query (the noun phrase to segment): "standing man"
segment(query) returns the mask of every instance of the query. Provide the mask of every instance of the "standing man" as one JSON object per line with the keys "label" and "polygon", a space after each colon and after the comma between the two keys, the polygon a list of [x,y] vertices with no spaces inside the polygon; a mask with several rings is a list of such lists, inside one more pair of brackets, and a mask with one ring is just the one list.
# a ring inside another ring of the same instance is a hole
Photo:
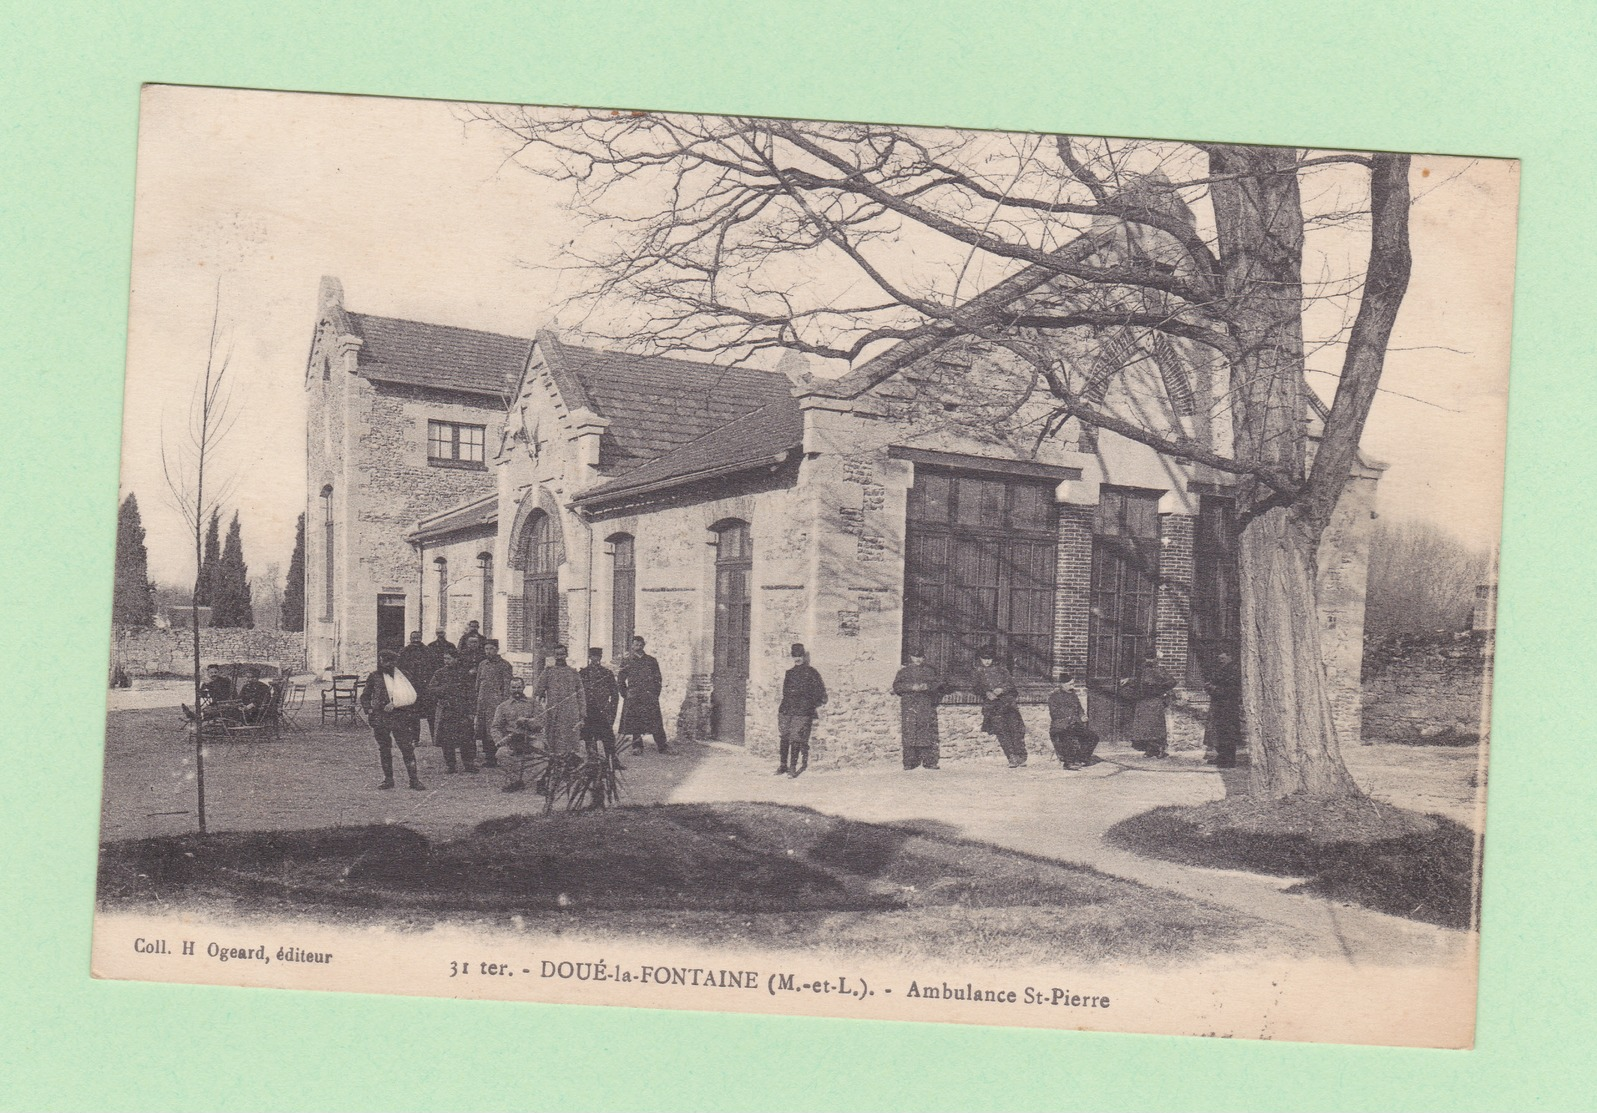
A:
{"label": "standing man", "polygon": [[1168,758],[1166,718],[1165,712],[1169,693],[1176,686],[1174,680],[1159,666],[1156,652],[1150,650],[1144,657],[1134,677],[1121,683],[1121,695],[1135,702],[1130,733],[1131,746],[1153,758]]}
{"label": "standing man", "polygon": [[512,665],[501,656],[498,639],[486,639],[483,644],[483,657],[476,670],[475,735],[482,748],[483,766],[490,768],[497,766],[496,754],[497,746],[491,730],[493,716],[498,707],[511,697],[512,690],[519,687]]}
{"label": "standing man", "polygon": [[810,665],[808,655],[802,643],[792,643],[790,655],[794,662],[784,677],[782,696],[778,711],[778,722],[780,742],[780,764],[776,774],[786,773],[794,779],[807,769],[811,731],[819,708],[827,702],[828,695],[819,672]]}
{"label": "standing man", "polygon": [[669,753],[659,701],[663,685],[662,674],[657,660],[645,651],[646,641],[642,636],[632,638],[631,651],[619,667],[618,688],[624,701],[619,724],[619,735],[632,737],[635,750],[642,750],[641,735],[652,734],[659,753]]}
{"label": "standing man", "polygon": [[415,748],[419,737],[419,718],[414,706],[403,708],[395,707],[390,693],[398,658],[394,651],[386,650],[379,654],[378,668],[368,675],[358,701],[371,726],[378,746],[383,779],[377,789],[388,790],[394,787],[392,747],[397,742],[407,772],[410,790],[422,790],[425,786],[419,781]]}
{"label": "standing man", "polygon": [[441,663],[443,650],[455,651],[456,647],[446,636],[446,631],[442,628],[438,628],[435,632],[435,638],[428,646]]}
{"label": "standing man", "polygon": [[398,654],[397,667],[410,682],[418,694],[415,709],[420,721],[427,721],[433,744],[437,743],[435,723],[433,717],[434,702],[429,691],[432,678],[441,666],[442,660],[430,647],[423,643],[421,631],[412,631],[409,636],[408,644]]}
{"label": "standing man", "polygon": [[1216,666],[1206,685],[1210,698],[1210,705],[1206,730],[1206,746],[1214,749],[1217,765],[1222,768],[1231,768],[1236,766],[1238,745],[1241,736],[1240,671],[1238,663],[1228,650],[1221,650],[1217,655]]}
{"label": "standing man", "polygon": [[532,698],[541,704],[544,715],[545,744],[551,753],[577,752],[581,741],[581,729],[586,710],[581,676],[567,664],[567,647],[558,644],[553,650],[553,660],[540,674],[535,685]]}
{"label": "standing man", "polygon": [[435,738],[444,755],[446,772],[457,773],[457,751],[465,773],[477,773],[475,746],[473,738],[476,692],[470,673],[451,646],[443,650],[444,664],[433,677],[429,689],[435,701]]}
{"label": "standing man", "polygon": [[584,694],[585,710],[580,736],[592,752],[595,743],[600,744],[606,757],[615,769],[624,769],[616,753],[616,736],[613,727],[619,699],[618,683],[614,674],[602,664],[603,649],[592,646],[588,651],[588,663],[579,673]]}
{"label": "standing man", "polygon": [[473,619],[468,625],[459,642],[459,653],[464,663],[471,669],[475,669],[484,656],[485,637],[480,631],[479,623]]}
{"label": "standing man", "polygon": [[1025,725],[1019,709],[1017,687],[1009,671],[996,663],[996,651],[989,646],[979,652],[975,678],[976,690],[983,700],[982,730],[996,737],[1010,767],[1018,768],[1026,765]]}
{"label": "standing man", "polygon": [[936,668],[927,664],[922,650],[918,646],[908,649],[908,663],[898,671],[891,688],[892,693],[900,697],[902,758],[905,771],[920,768],[934,770],[939,768],[940,748],[938,705],[946,687],[943,676]]}

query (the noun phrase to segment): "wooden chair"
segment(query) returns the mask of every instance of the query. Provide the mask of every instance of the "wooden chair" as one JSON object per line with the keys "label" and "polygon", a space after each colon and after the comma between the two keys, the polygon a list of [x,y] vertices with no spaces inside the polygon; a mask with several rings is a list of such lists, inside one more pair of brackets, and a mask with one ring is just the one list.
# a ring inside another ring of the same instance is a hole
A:
{"label": "wooden chair", "polygon": [[352,674],[342,674],[333,676],[331,688],[322,692],[322,723],[326,724],[330,714],[335,725],[339,722],[341,716],[346,716],[352,724],[357,722],[359,677]]}
{"label": "wooden chair", "polygon": [[282,683],[284,690],[280,711],[282,725],[295,730],[301,730],[297,717],[304,707],[309,686],[302,682],[297,682],[286,679]]}
{"label": "wooden chair", "polygon": [[230,717],[220,720],[224,737],[229,740],[262,737],[279,738],[284,721],[283,710],[288,684],[282,681],[269,684],[271,693],[267,701],[258,708],[253,716],[245,715],[236,720]]}

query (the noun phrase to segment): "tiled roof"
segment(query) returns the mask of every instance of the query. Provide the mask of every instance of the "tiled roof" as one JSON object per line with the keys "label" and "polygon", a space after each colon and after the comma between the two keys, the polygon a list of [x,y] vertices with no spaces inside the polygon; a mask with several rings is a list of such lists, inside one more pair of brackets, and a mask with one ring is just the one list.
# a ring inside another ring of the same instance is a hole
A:
{"label": "tiled roof", "polygon": [[358,354],[357,372],[368,379],[469,392],[507,399],[514,395],[531,349],[531,340],[474,330],[351,312],[347,314],[352,327],[364,342]]}
{"label": "tiled roof", "polygon": [[587,406],[611,422],[601,443],[599,469],[608,474],[626,474],[753,411],[791,396],[791,382],[780,373],[661,357],[597,350],[564,343],[548,332],[539,334],[538,345],[568,405]]}
{"label": "tiled roof", "polygon": [[804,423],[799,403],[790,396],[785,396],[578,496],[572,501],[579,506],[595,507],[658,489],[726,475],[777,462],[778,455],[802,446]]}
{"label": "tiled roof", "polygon": [[421,519],[416,529],[408,535],[408,539],[414,541],[430,541],[469,530],[493,526],[497,521],[498,497],[496,492]]}

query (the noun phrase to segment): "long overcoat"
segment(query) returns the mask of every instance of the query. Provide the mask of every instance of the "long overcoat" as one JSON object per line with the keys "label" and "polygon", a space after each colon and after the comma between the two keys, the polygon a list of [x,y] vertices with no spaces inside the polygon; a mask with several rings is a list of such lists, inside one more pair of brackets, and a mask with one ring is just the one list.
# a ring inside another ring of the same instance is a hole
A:
{"label": "long overcoat", "polygon": [[1133,678],[1123,684],[1122,694],[1127,698],[1135,701],[1129,735],[1133,743],[1164,743],[1166,739],[1166,706],[1169,693],[1177,684],[1163,669],[1156,666],[1143,665]]}
{"label": "long overcoat", "polygon": [[[1025,736],[1025,724],[1019,708],[1018,690],[1009,671],[996,663],[991,666],[978,666],[974,673],[976,686],[983,699],[982,729],[1002,741],[1017,742]],[[997,696],[989,697],[988,692],[997,692]]]}
{"label": "long overcoat", "polygon": [[540,674],[534,689],[533,699],[543,707],[545,730],[545,744],[551,752],[574,752],[580,749],[580,732],[585,713],[585,702],[582,682],[578,672],[566,665],[547,666]]}
{"label": "long overcoat", "polygon": [[938,707],[946,686],[943,676],[936,668],[928,664],[910,664],[901,668],[896,675],[890,691],[900,698],[902,745],[912,748],[938,746],[940,739],[939,730]]}
{"label": "long overcoat", "polygon": [[624,658],[619,667],[618,685],[623,701],[620,719],[617,730],[620,735],[663,735],[664,729],[659,699],[663,684],[661,671],[657,660],[651,655],[645,653]]}
{"label": "long overcoat", "polygon": [[512,690],[519,685],[512,665],[503,657],[488,658],[484,657],[477,666],[476,673],[477,696],[475,710],[477,715],[491,721],[493,714],[502,703],[511,697]]}

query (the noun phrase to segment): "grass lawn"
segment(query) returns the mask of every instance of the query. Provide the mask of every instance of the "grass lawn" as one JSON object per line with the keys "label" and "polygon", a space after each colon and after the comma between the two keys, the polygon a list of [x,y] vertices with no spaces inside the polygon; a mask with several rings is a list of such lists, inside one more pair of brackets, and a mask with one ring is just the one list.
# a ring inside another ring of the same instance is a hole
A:
{"label": "grass lawn", "polygon": [[220,904],[241,911],[281,912],[286,902],[308,916],[424,927],[439,921],[505,923],[550,931],[800,948],[812,946],[906,957],[957,957],[979,963],[1181,959],[1219,951],[1290,948],[1279,926],[1091,870],[949,836],[927,825],[860,823],[785,804],[743,803],[630,806],[577,814],[503,816],[482,822],[463,836],[432,838],[401,824],[164,836],[109,843],[101,849],[100,899],[106,906]]}
{"label": "grass lawn", "polygon": [[1241,869],[1306,879],[1292,890],[1357,903],[1386,913],[1457,929],[1470,929],[1476,915],[1475,834],[1466,827],[1441,815],[1426,815],[1365,798],[1331,801],[1268,801],[1240,795],[1198,805],[1161,807],[1119,822],[1105,834],[1109,843],[1144,855],[1196,866]]}

